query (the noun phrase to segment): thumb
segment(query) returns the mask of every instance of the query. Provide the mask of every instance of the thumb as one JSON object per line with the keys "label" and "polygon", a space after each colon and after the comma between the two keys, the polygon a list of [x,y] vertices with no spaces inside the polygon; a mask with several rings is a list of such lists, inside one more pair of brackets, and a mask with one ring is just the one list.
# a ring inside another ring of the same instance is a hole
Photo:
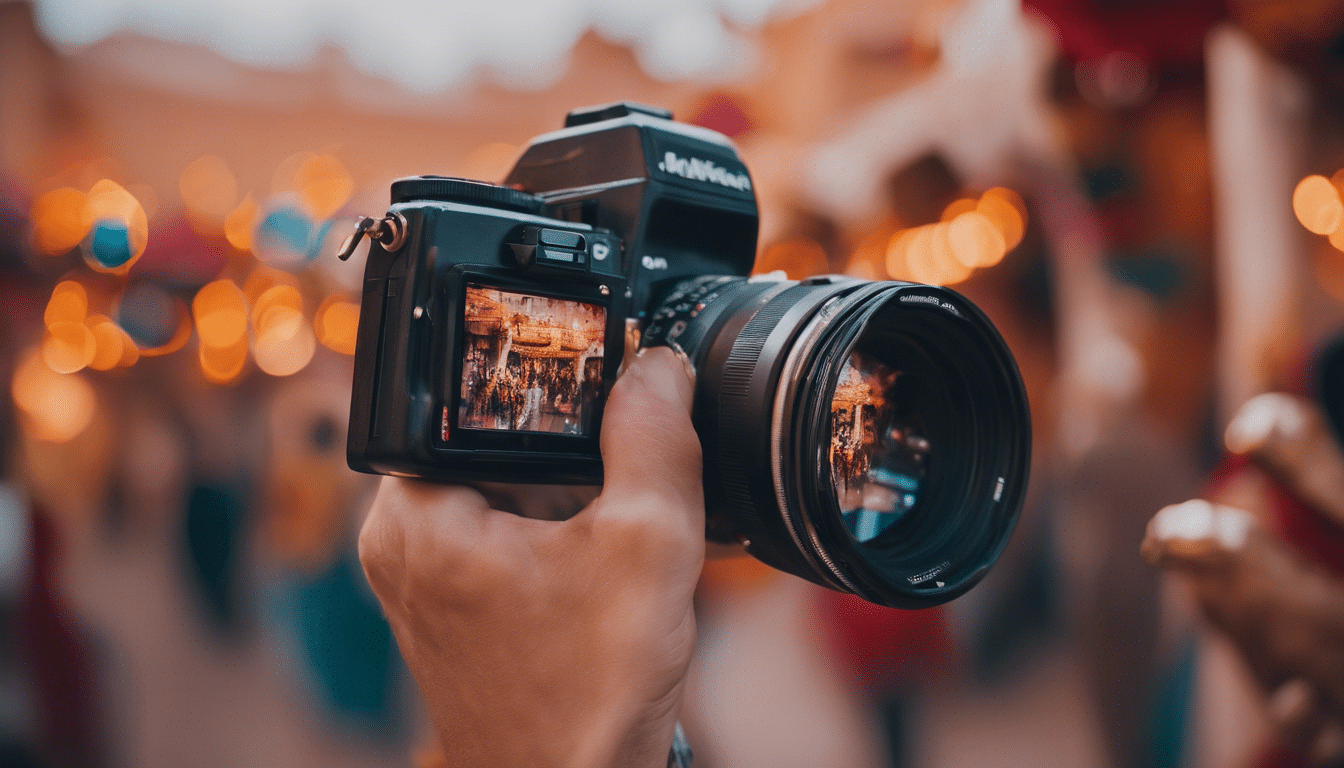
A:
{"label": "thumb", "polygon": [[654,498],[665,504],[701,509],[703,504],[701,448],[690,418],[694,389],[690,365],[668,347],[657,347],[643,350],[614,386],[605,408],[601,438],[601,448],[605,471],[603,501],[616,503]]}

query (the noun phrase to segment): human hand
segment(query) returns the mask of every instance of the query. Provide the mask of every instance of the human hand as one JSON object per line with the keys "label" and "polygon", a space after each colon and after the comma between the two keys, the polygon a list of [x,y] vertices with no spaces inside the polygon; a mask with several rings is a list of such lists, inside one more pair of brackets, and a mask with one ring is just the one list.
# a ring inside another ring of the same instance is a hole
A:
{"label": "human hand", "polygon": [[1141,551],[1147,560],[1182,575],[1193,589],[1197,601],[1210,622],[1230,638],[1267,695],[1268,714],[1285,741],[1308,757],[1316,765],[1335,765],[1344,758],[1344,584],[1316,568],[1267,532],[1250,512],[1197,499],[1164,508],[1150,521]]}
{"label": "human hand", "polygon": [[600,496],[568,520],[537,520],[494,509],[479,490],[385,477],[359,539],[361,560],[425,700],[450,766],[564,767],[635,766],[665,767],[696,636],[692,597],[705,555],[700,446],[689,417],[694,387],[680,358],[659,347],[642,354],[616,383],[606,405],[601,441],[606,477]]}
{"label": "human hand", "polygon": [[1344,525],[1344,454],[1319,408],[1311,401],[1281,393],[1265,393],[1249,400],[1231,420],[1224,437],[1229,451],[1248,456],[1254,465],[1236,473],[1220,492],[1232,507],[1197,501],[1166,508],[1151,522],[1143,550],[1148,558],[1186,574],[1204,610],[1235,641],[1267,692],[1270,713],[1288,740],[1326,762],[1344,760],[1344,583],[1262,528],[1259,518],[1237,507],[1245,507],[1267,518],[1275,504],[1269,479],[1336,525]]}
{"label": "human hand", "polygon": [[1225,443],[1231,452],[1249,456],[1253,462],[1301,500],[1340,526],[1344,526],[1344,453],[1320,409],[1312,401],[1273,391],[1247,400],[1226,428]]}

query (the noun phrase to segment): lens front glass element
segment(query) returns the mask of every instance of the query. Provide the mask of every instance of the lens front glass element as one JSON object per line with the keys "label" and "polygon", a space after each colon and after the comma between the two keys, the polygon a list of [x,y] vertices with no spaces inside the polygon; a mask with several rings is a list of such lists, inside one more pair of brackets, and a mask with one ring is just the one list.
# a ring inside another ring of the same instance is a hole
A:
{"label": "lens front glass element", "polygon": [[[884,580],[940,587],[969,575],[983,564],[983,548],[997,538],[993,495],[999,474],[991,471],[1000,439],[989,402],[996,398],[985,341],[961,315],[918,303],[906,303],[886,298],[847,335],[837,336],[836,365],[825,380],[835,382],[825,394],[829,404],[828,466],[818,473],[822,493],[830,493],[838,516],[834,530],[858,547],[850,555],[835,556],[852,565],[857,558]],[[971,381],[987,385],[972,392]]]}
{"label": "lens front glass element", "polygon": [[923,420],[917,411],[918,398],[914,378],[862,352],[853,351],[843,367],[831,403],[832,432],[830,458],[837,499],[846,527],[858,542],[868,542],[908,515],[918,505],[924,490],[931,447]]}

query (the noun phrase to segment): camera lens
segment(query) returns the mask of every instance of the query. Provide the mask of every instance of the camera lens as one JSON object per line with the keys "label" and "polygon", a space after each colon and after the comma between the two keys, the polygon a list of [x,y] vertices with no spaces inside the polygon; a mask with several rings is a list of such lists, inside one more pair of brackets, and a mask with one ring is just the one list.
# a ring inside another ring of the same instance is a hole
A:
{"label": "camera lens", "polygon": [[973,586],[996,560],[1010,537],[1024,497],[1030,455],[1030,426],[1025,393],[1015,363],[997,331],[975,306],[951,290],[917,284],[824,278],[801,282],[751,282],[740,278],[710,277],[682,282],[662,301],[645,330],[645,344],[671,343],[687,351],[698,371],[695,419],[704,450],[709,537],[744,540],[753,556],[786,572],[893,607],[922,608],[949,600]]}

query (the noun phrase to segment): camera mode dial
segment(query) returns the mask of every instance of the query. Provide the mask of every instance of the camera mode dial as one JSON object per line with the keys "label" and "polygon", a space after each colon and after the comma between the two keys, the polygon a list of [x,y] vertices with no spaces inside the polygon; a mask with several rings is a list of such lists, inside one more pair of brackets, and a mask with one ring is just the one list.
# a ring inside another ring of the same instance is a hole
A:
{"label": "camera mode dial", "polygon": [[508,187],[457,177],[426,175],[402,178],[391,184],[391,204],[395,204],[423,200],[463,203],[488,207],[503,208],[541,216],[545,204],[541,197]]}

